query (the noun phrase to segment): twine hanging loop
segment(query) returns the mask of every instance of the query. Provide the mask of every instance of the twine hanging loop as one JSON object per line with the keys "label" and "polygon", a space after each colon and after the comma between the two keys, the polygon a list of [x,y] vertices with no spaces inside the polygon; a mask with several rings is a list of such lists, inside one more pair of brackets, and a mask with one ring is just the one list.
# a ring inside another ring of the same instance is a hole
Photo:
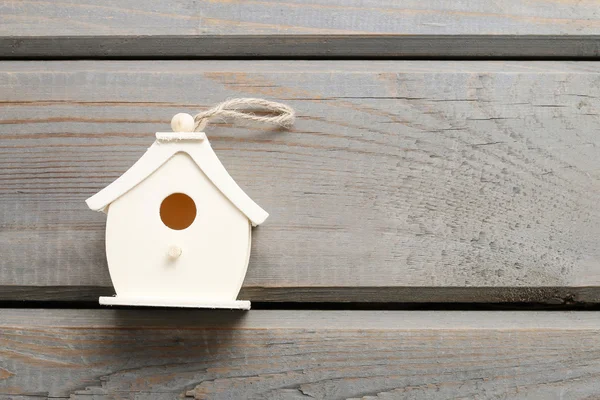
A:
{"label": "twine hanging loop", "polygon": [[[195,126],[194,131],[198,132],[203,131],[210,120],[217,117],[237,121],[241,121],[280,126],[284,128],[288,128],[294,123],[295,117],[295,113],[292,108],[284,104],[263,99],[257,98],[235,98],[223,102],[208,110],[199,113],[194,116]],[[268,115],[258,115],[253,112],[259,110],[266,111]]]}
{"label": "twine hanging loop", "polygon": [[[248,122],[260,124],[268,124],[288,128],[294,123],[295,117],[295,111],[290,107],[284,104],[263,99],[253,98],[236,98],[221,103],[208,110],[199,113],[193,117],[189,114],[179,113],[174,116],[171,121],[171,126],[174,131],[170,133],[158,132],[156,135],[157,139],[163,142],[182,140],[203,140],[207,137],[203,131],[210,120],[219,117],[225,119],[241,122]],[[254,113],[259,110],[263,111],[265,115],[258,115]]]}

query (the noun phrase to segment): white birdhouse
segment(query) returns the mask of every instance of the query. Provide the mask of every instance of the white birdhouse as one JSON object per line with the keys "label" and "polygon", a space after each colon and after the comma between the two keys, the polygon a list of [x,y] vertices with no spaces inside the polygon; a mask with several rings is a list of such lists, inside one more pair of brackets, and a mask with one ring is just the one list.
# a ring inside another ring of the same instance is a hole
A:
{"label": "white birdhouse", "polygon": [[142,157],[126,172],[103,190],[86,200],[90,209],[107,213],[106,234],[106,252],[110,275],[116,291],[116,297],[101,297],[99,303],[109,305],[130,305],[250,309],[250,301],[236,300],[246,274],[251,249],[251,228],[260,224],[268,217],[267,213],[246,195],[227,172],[215,154],[203,132],[194,132],[194,119],[186,114],[178,114],[172,121],[173,132],[155,134],[157,139]]}

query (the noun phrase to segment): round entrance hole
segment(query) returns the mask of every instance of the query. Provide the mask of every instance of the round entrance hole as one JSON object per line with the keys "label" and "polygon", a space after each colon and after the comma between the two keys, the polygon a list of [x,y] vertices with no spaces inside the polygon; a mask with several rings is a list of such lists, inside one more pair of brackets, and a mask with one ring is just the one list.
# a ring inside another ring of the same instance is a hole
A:
{"label": "round entrance hole", "polygon": [[160,216],[163,223],[168,227],[175,230],[182,230],[187,228],[192,224],[195,219],[197,212],[196,206],[192,198],[185,194],[181,193],[174,193],[165,198],[162,202],[160,208]]}

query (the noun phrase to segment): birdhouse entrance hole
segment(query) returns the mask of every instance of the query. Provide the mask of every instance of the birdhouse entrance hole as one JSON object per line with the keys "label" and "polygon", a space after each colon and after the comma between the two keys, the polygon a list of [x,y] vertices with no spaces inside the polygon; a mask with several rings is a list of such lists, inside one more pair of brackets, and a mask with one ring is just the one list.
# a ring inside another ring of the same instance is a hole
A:
{"label": "birdhouse entrance hole", "polygon": [[160,216],[163,223],[168,227],[175,230],[182,230],[187,228],[192,224],[196,217],[197,211],[196,206],[192,198],[185,194],[181,193],[175,193],[166,197],[162,202],[160,208]]}

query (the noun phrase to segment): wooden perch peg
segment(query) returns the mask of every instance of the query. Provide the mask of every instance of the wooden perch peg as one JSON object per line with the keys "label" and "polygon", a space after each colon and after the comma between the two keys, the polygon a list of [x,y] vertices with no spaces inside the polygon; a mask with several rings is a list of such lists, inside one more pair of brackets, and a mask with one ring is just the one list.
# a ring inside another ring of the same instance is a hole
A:
{"label": "wooden perch peg", "polygon": [[168,250],[168,256],[173,260],[175,260],[180,257],[182,253],[182,249],[179,247],[175,245],[171,245]]}

